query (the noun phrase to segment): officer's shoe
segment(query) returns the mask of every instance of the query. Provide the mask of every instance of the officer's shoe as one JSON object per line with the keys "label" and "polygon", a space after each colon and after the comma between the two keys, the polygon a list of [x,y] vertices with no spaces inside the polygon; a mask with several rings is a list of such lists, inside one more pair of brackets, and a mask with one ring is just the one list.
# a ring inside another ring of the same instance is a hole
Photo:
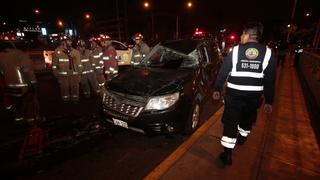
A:
{"label": "officer's shoe", "polygon": [[239,134],[237,138],[236,144],[239,145],[243,145],[246,141],[247,139],[248,138]]}
{"label": "officer's shoe", "polygon": [[220,153],[219,158],[224,165],[232,165],[232,153],[231,149],[229,150],[226,151],[226,149],[224,152]]}

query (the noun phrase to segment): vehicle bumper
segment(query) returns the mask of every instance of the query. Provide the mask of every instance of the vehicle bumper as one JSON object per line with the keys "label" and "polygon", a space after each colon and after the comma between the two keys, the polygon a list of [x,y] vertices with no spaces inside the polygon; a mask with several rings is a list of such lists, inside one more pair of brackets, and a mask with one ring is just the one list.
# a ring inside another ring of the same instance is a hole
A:
{"label": "vehicle bumper", "polygon": [[114,124],[114,119],[123,121],[127,123],[128,129],[142,133],[148,133],[146,134],[155,133],[168,133],[170,134],[180,130],[184,129],[185,122],[188,118],[190,107],[187,103],[177,103],[176,105],[166,110],[149,112],[141,112],[138,117],[132,118],[104,107],[103,109],[106,121]]}

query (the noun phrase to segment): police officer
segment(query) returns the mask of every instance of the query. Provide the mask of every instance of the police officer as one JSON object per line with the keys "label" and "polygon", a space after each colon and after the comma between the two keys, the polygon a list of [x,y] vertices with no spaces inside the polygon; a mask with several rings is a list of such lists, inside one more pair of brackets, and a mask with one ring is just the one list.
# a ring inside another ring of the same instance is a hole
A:
{"label": "police officer", "polygon": [[13,109],[14,117],[16,121],[26,120],[27,121],[32,121],[39,117],[39,108],[38,101],[36,95],[36,80],[35,75],[33,69],[33,63],[29,56],[23,52],[16,49],[12,44],[8,42],[0,41],[0,72],[4,78],[5,86],[5,93],[10,99],[14,106]]}
{"label": "police officer", "polygon": [[80,60],[83,68],[82,71],[81,79],[80,84],[81,84],[81,88],[85,97],[89,98],[91,94],[90,87],[92,88],[95,94],[99,94],[100,93],[100,89],[95,75],[93,65],[92,67],[93,61],[92,55],[91,57],[90,55],[90,51],[87,49],[86,44],[84,40],[78,40],[77,45],[77,49],[80,53]]}
{"label": "police officer", "polygon": [[102,58],[103,52],[102,54],[102,49],[100,46],[101,37],[93,37],[89,39],[90,43],[90,51],[91,57],[93,60],[92,66],[94,67],[94,71],[99,85],[100,90],[103,90],[104,88],[105,81],[103,69],[104,67],[104,63]]}
{"label": "police officer", "polygon": [[301,43],[301,41],[298,41],[295,47],[294,52],[294,67],[298,67],[299,65],[300,57],[303,52],[303,47]]}
{"label": "police officer", "polygon": [[135,65],[140,63],[145,56],[150,52],[150,48],[149,47],[144,41],[143,43],[143,37],[141,33],[137,33],[133,35],[132,38],[135,42],[136,43],[134,47],[133,48],[132,56],[131,60],[131,64]]}
{"label": "police officer", "polygon": [[104,62],[104,71],[106,79],[109,80],[113,77],[112,76],[118,73],[118,68],[117,53],[115,49],[112,45],[111,39],[109,36],[105,35],[101,35],[101,41],[102,51],[103,53],[102,58]]}
{"label": "police officer", "polygon": [[58,80],[60,87],[61,96],[63,101],[65,102],[69,101],[76,102],[79,100],[79,89],[80,77],[82,69],[82,65],[80,61],[80,54],[78,50],[72,48],[72,38],[68,35],[63,35],[60,37],[61,43],[60,41],[60,46],[56,48],[53,55],[52,68],[54,74]]}
{"label": "police officer", "polygon": [[241,44],[234,47],[232,51],[225,58],[215,83],[213,87],[214,91],[213,95],[213,99],[218,100],[220,97],[220,90],[228,76],[225,98],[225,107],[222,121],[224,125],[223,134],[221,141],[224,150],[219,157],[222,162],[226,165],[232,165],[232,150],[235,147],[236,143],[240,145],[244,143],[252,128],[252,124],[256,121],[257,109],[260,105],[260,98],[262,94],[264,94],[265,100],[264,110],[268,113],[272,113],[272,102],[273,102],[276,67],[275,60],[271,50],[267,47],[257,42],[261,36],[263,31],[262,23],[252,22],[245,25],[241,37]]}

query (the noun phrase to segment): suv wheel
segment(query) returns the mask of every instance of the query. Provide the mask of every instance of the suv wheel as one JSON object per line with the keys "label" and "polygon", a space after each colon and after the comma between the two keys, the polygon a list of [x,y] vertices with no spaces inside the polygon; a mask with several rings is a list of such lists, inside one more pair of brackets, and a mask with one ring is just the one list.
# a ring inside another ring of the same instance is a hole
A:
{"label": "suv wheel", "polygon": [[200,121],[200,113],[201,109],[199,101],[195,101],[195,102],[192,107],[192,111],[191,111],[188,119],[186,123],[185,130],[185,134],[191,134],[199,127]]}

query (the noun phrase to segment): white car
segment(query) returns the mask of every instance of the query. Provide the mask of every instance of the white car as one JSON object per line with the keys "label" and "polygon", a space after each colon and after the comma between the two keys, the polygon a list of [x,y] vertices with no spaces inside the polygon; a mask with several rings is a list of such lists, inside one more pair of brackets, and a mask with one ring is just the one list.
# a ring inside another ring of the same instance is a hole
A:
{"label": "white car", "polygon": [[118,58],[118,64],[119,66],[124,65],[130,65],[130,63],[132,55],[132,48],[130,48],[121,42],[113,40],[112,43],[113,46],[116,50]]}

